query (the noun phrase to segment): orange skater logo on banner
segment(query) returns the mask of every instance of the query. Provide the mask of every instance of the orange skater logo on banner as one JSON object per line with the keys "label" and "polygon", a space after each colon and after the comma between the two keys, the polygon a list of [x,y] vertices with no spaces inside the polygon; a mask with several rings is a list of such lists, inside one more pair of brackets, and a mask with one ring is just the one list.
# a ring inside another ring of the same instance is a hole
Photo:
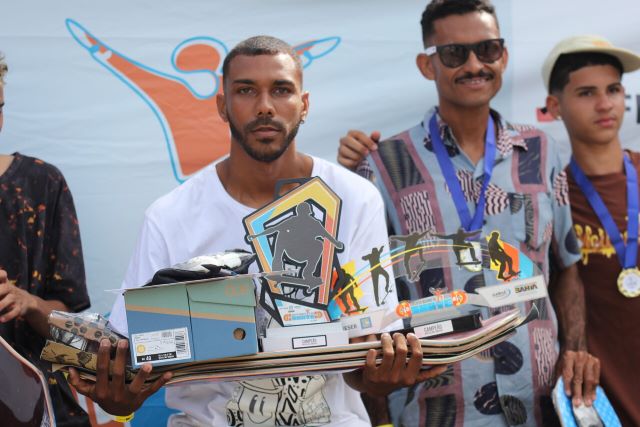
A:
{"label": "orange skater logo on banner", "polygon": [[[170,60],[174,73],[169,74],[150,67],[116,50],[91,33],[75,20],[67,19],[66,26],[75,41],[88,51],[93,58],[126,85],[147,104],[161,124],[175,179],[182,182],[205,166],[228,154],[230,145],[228,125],[219,117],[215,96],[223,90],[221,70],[223,60],[229,50],[223,42],[215,38],[203,36],[190,38],[182,42],[174,49]],[[315,60],[332,52],[341,42],[340,36],[311,40],[293,47],[300,57],[305,68]],[[187,79],[204,77],[208,80],[207,90],[194,87]]]}

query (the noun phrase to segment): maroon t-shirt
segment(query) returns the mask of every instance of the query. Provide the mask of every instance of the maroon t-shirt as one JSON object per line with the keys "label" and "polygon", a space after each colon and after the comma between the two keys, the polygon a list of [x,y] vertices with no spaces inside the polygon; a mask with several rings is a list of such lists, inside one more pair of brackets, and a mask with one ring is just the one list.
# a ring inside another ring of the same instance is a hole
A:
{"label": "maroon t-shirt", "polygon": [[[640,388],[640,298],[627,298],[620,293],[617,286],[617,278],[622,269],[614,248],[605,230],[567,168],[572,215],[576,234],[582,245],[582,259],[578,264],[579,272],[585,288],[587,315],[587,335],[589,351],[601,360],[601,384],[620,418],[624,426],[640,426],[640,405],[637,400]],[[621,164],[621,172],[597,176],[588,177],[604,202],[626,240],[627,218],[626,177]],[[628,152],[636,169],[640,176],[640,153]]]}

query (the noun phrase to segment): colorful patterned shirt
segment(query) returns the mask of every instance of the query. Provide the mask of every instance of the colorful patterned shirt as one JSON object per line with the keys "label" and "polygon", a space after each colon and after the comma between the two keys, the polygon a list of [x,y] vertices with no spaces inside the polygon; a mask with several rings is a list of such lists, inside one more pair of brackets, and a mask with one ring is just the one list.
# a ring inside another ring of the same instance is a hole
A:
{"label": "colorful patterned shirt", "polygon": [[[446,374],[392,394],[389,399],[394,425],[415,426],[462,426],[553,425],[554,414],[550,396],[551,383],[557,355],[557,322],[548,298],[537,303],[541,317],[520,328],[515,336],[469,360],[451,365]],[[498,230],[502,241],[510,243],[529,258],[549,277],[550,261],[562,270],[580,260],[579,246],[572,225],[568,201],[567,181],[554,145],[541,131],[531,127],[510,124],[502,120],[497,112],[491,111],[497,127],[495,168],[487,189],[482,237]],[[381,143],[371,159],[360,166],[359,172],[373,180],[382,193],[393,233],[402,235],[427,231],[439,235],[456,233],[460,227],[460,219],[434,152],[430,138],[422,123]],[[416,282],[398,281],[398,299],[414,299],[432,295],[434,291],[461,289],[471,293],[479,286],[497,284],[496,274],[486,269],[480,272],[471,272],[462,267],[429,269]],[[459,148],[450,129],[438,116],[441,136],[454,167],[470,211],[473,216],[484,176],[483,159],[474,165]],[[532,305],[528,302],[519,305],[522,311],[528,311]],[[487,310],[482,317],[495,314],[501,310]],[[429,120],[436,110],[432,110],[424,119]]]}

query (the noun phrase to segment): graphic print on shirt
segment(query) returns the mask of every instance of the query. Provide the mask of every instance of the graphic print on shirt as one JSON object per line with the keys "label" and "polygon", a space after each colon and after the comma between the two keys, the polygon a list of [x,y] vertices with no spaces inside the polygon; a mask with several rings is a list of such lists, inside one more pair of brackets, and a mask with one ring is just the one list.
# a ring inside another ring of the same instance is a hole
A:
{"label": "graphic print on shirt", "polygon": [[[574,229],[577,237],[581,244],[581,263],[585,266],[589,264],[590,257],[596,255],[604,256],[608,259],[617,256],[615,248],[612,243],[609,236],[601,226],[593,227],[589,225],[574,223]],[[627,230],[621,230],[623,239],[626,245],[627,237]],[[628,219],[625,215],[625,221]]]}
{"label": "graphic print on shirt", "polygon": [[234,427],[279,426],[296,425],[312,427],[326,425],[331,421],[331,411],[322,391],[326,381],[325,376],[304,376],[296,377],[274,378],[240,382],[234,391],[231,400],[226,404],[227,421],[228,425]]}

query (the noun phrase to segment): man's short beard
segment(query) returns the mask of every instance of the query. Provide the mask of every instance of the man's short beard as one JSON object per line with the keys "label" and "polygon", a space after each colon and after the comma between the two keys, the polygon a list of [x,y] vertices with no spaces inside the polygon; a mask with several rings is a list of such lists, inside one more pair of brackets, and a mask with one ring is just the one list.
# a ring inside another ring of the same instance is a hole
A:
{"label": "man's short beard", "polygon": [[228,121],[231,133],[233,139],[236,140],[248,155],[255,160],[266,163],[270,163],[281,157],[283,153],[287,150],[291,143],[295,138],[299,129],[302,120],[300,119],[296,125],[292,128],[290,132],[285,134],[284,139],[284,143],[280,149],[274,152],[265,153],[254,149],[248,144],[246,136],[259,120],[252,122],[245,126],[244,133],[241,133],[234,124],[232,118],[228,116]]}

